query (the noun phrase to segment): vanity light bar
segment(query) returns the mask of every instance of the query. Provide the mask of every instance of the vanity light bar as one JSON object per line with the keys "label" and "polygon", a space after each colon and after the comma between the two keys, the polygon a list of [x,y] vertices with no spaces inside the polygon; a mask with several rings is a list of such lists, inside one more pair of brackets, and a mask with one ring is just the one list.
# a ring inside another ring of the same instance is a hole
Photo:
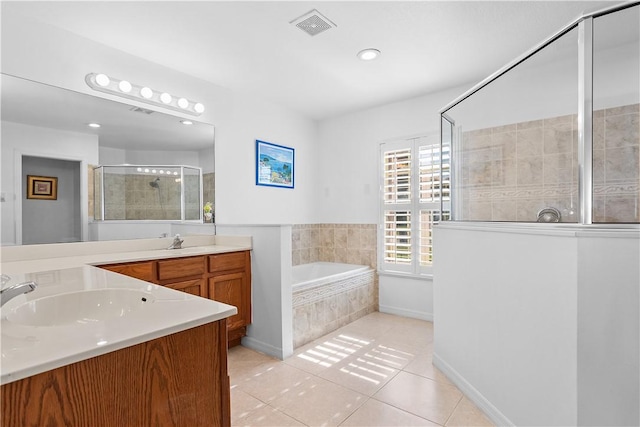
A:
{"label": "vanity light bar", "polygon": [[204,112],[204,108],[203,104],[182,97],[178,97],[165,92],[157,91],[145,86],[140,86],[129,82],[125,80],[119,80],[100,73],[90,73],[86,75],[85,80],[89,87],[95,90],[155,105],[198,116]]}

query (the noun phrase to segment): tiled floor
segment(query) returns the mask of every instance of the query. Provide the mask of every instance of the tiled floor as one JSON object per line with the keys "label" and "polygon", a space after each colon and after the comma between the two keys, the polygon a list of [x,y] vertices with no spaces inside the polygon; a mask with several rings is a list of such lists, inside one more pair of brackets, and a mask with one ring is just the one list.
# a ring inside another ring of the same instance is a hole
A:
{"label": "tiled floor", "polygon": [[476,406],[470,401],[440,372],[432,364],[433,327],[431,322],[384,314],[375,312],[350,324],[297,350],[293,356],[283,362],[243,347],[232,348],[229,353],[229,368],[231,383],[232,426],[488,426],[493,425]]}

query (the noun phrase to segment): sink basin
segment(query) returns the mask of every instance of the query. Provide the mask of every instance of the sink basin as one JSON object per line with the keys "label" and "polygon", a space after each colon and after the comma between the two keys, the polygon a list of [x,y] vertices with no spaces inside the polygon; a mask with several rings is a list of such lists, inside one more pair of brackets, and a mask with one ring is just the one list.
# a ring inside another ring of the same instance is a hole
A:
{"label": "sink basin", "polygon": [[6,315],[6,319],[11,323],[29,326],[56,326],[74,324],[92,323],[125,316],[133,312],[143,309],[156,300],[152,295],[143,291],[127,289],[100,289],[75,292],[49,296],[29,301],[14,308]]}

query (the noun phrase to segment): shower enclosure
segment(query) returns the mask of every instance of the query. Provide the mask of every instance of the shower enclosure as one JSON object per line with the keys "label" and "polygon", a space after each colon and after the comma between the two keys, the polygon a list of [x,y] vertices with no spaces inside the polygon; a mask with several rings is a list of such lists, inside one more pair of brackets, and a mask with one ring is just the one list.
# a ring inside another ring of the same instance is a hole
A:
{"label": "shower enclosure", "polygon": [[443,152],[450,150],[452,160],[441,168],[443,188],[451,188],[451,197],[442,201],[442,212],[450,212],[450,219],[458,221],[558,222],[588,225],[599,223],[640,224],[640,7],[637,1],[582,16],[538,46],[483,81],[441,111],[441,142]]}
{"label": "shower enclosure", "polygon": [[102,165],[94,168],[94,219],[99,221],[118,220],[197,221],[202,221],[203,205],[202,201],[203,183],[201,168],[190,166],[109,165]]}

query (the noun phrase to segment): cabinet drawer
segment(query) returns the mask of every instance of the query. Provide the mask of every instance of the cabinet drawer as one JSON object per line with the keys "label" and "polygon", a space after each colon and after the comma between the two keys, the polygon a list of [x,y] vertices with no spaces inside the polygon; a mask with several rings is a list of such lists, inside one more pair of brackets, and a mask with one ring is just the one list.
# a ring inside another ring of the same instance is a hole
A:
{"label": "cabinet drawer", "polygon": [[209,272],[217,272],[233,270],[240,270],[246,268],[246,252],[236,252],[232,253],[227,253],[223,254],[209,255]]}
{"label": "cabinet drawer", "polygon": [[155,281],[154,262],[152,261],[148,261],[146,262],[130,263],[124,264],[104,265],[99,267],[107,270],[143,280],[153,282]]}
{"label": "cabinet drawer", "polygon": [[176,258],[178,259],[162,260],[158,261],[158,277],[160,281],[168,280],[185,277],[202,276],[205,272],[205,256],[198,256],[199,257]]}

